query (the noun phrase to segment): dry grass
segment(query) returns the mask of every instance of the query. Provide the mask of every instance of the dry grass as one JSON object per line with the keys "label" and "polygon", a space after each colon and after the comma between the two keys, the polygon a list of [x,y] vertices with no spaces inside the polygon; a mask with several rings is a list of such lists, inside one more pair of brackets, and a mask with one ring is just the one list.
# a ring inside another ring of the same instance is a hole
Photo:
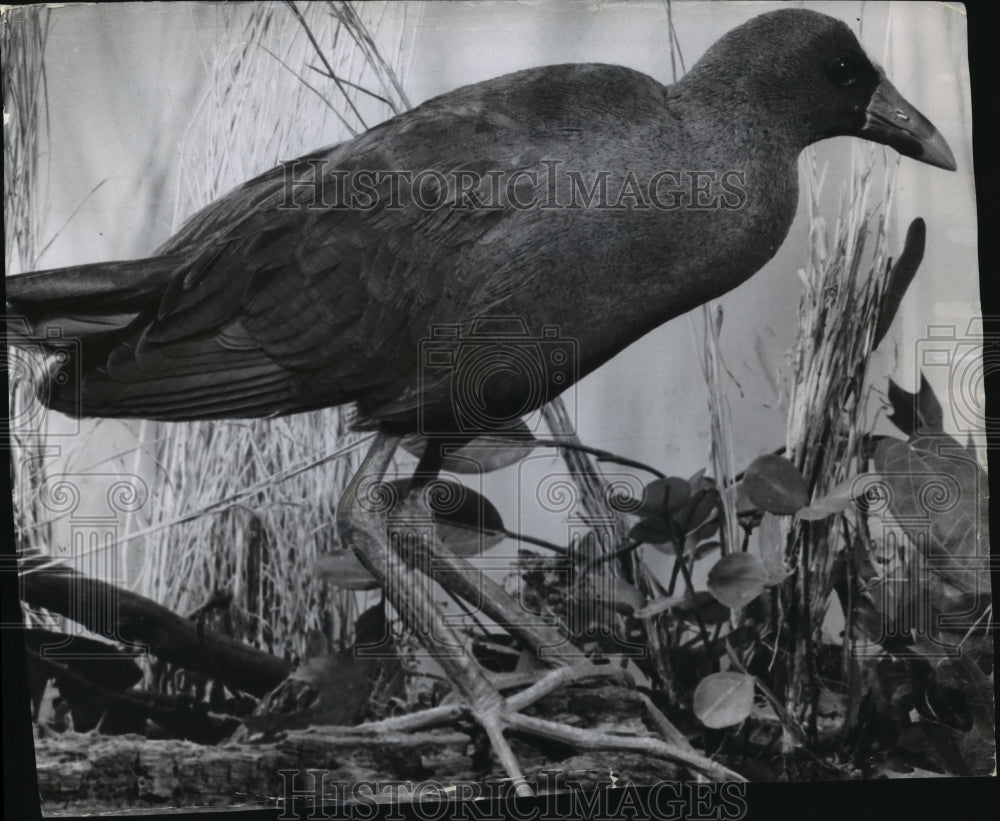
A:
{"label": "dry grass", "polygon": [[[40,5],[6,10],[0,25],[0,51],[2,55],[2,90],[4,106],[4,202],[5,270],[7,274],[33,269],[45,228],[46,200],[40,178],[42,158],[47,154],[48,126],[48,108],[45,64],[50,18],[50,10]],[[39,364],[28,352],[6,348],[5,353],[9,383],[10,463],[14,527],[20,550],[45,549],[51,542],[51,528],[46,521],[50,515],[41,504],[39,490],[45,478],[43,439],[45,420],[34,394]]]}
{"label": "dry grass", "polygon": [[[724,518],[720,531],[723,554],[736,549],[739,544],[735,479],[737,473],[735,463],[735,449],[731,414],[725,388],[725,377],[728,373],[722,355],[720,342],[723,319],[722,308],[710,302],[701,307],[702,326],[700,332],[692,314],[692,328],[703,374],[708,391],[708,404],[710,423],[710,457],[712,473],[720,493]],[[676,83],[687,70],[672,14],[672,0],[665,0],[668,41],[672,72],[672,82]]]}
{"label": "dry grass", "polygon": [[720,493],[725,521],[720,530],[723,555],[739,549],[740,544],[736,504],[736,483],[735,447],[730,409],[725,386],[725,377],[729,375],[723,360],[720,342],[723,323],[722,307],[708,303],[702,307],[702,335],[699,358],[708,392],[708,401],[710,425],[710,457],[712,473]]}
{"label": "dry grass", "polygon": [[[575,506],[574,511],[581,524],[593,534],[602,555],[607,555],[625,542],[629,528],[625,516],[610,504],[617,489],[609,486],[597,461],[592,455],[570,448],[563,448],[561,453],[570,475],[575,483],[579,493],[579,504]],[[573,431],[573,423],[561,397],[558,397],[542,408],[543,417],[555,441],[578,445],[580,441]],[[619,568],[613,563],[607,566],[614,572]]]}
{"label": "dry grass", "polygon": [[45,197],[39,181],[41,160],[46,154],[48,131],[48,108],[45,57],[50,19],[50,10],[41,6],[6,11],[0,24],[0,49],[2,53],[2,90],[5,116],[3,149],[4,155],[4,203],[5,269],[7,273],[32,269],[37,259],[41,233],[44,229]]}
{"label": "dry grass", "polygon": [[[886,232],[898,155],[879,176],[878,171],[888,154],[880,148],[865,146],[855,149],[850,177],[841,193],[840,212],[831,235],[819,209],[823,180],[812,151],[806,151],[803,162],[810,205],[809,258],[800,275],[805,287],[800,301],[797,343],[792,353],[788,400],[787,445],[789,457],[802,472],[814,497],[818,498],[859,470],[858,455],[861,439],[870,427],[869,408],[868,365],[888,274],[888,246]],[[799,540],[808,538],[813,548],[809,571],[814,624],[820,624],[831,589],[830,569],[835,546],[826,534],[839,532],[839,516],[824,522],[800,530]]]}
{"label": "dry grass", "polygon": [[[808,186],[810,215],[807,265],[799,274],[805,286],[800,301],[797,343],[791,355],[786,436],[788,455],[806,479],[813,500],[823,497],[834,487],[865,468],[861,454],[863,435],[870,429],[868,367],[888,276],[886,233],[898,156],[889,165],[886,150],[868,144],[853,151],[851,172],[840,195],[839,216],[830,234],[819,203],[823,180],[812,151],[804,153],[803,164]],[[791,714],[808,716],[810,737],[815,738],[821,685],[817,659],[840,552],[850,547],[843,542],[845,512],[819,521],[797,523],[792,530],[787,559],[790,566],[798,570],[783,593],[785,614],[792,610],[796,617],[783,620],[790,635],[790,677],[785,704]],[[850,629],[844,629],[844,654],[849,653]]]}
{"label": "dry grass", "polygon": [[[316,577],[315,556],[336,547],[331,514],[361,455],[347,446],[359,437],[349,432],[340,409],[328,410],[272,420],[143,426],[142,437],[158,466],[141,590],[179,613],[191,612],[218,587],[234,593],[235,634],[277,655],[302,655],[309,632],[319,630],[329,638],[342,638],[355,613],[355,596],[336,593]],[[217,7],[220,51],[204,57],[210,82],[185,134],[181,178],[175,209],[177,221],[249,177],[287,159],[348,137],[408,106],[397,73],[404,56],[405,8],[370,3],[358,10],[344,3],[292,5],[237,4]],[[313,469],[289,473],[290,467],[320,462]],[[340,458],[320,459],[318,454],[340,454]]]}
{"label": "dry grass", "polygon": [[[301,655],[310,632],[321,631],[330,639],[344,639],[360,602],[355,594],[339,594],[317,579],[313,564],[317,555],[335,547],[331,513],[360,458],[361,438],[349,432],[339,409],[274,420],[184,424],[138,423],[133,470],[146,478],[152,492],[150,502],[115,546],[142,560],[134,588],[182,614],[195,610],[218,588],[230,590],[234,600],[229,628],[238,636],[279,655]],[[174,209],[175,224],[237,184],[285,159],[348,137],[410,106],[396,67],[406,63],[405,35],[413,14],[402,5],[337,3],[219,6],[215,9],[219,49],[201,56],[208,82],[184,135]],[[4,40],[5,100],[8,96],[8,72],[20,72],[9,81],[18,93],[17,121],[8,131],[5,162],[20,173],[7,173],[7,201],[8,257],[16,250],[22,270],[34,267],[39,203],[35,170],[44,141],[44,14],[35,14],[19,41]],[[599,472],[589,458],[570,452],[588,511],[606,514]],[[48,547],[46,511],[21,509],[17,526],[23,542]],[[44,478],[43,461],[26,461],[38,468],[18,478],[17,500],[30,507]],[[556,402],[546,414],[553,433],[566,434],[565,414]],[[15,384],[11,403],[32,400]]]}

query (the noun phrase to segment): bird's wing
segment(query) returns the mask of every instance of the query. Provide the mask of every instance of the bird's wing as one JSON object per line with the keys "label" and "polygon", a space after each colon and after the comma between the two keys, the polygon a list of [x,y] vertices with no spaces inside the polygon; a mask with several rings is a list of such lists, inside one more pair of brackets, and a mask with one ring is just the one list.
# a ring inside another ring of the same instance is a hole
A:
{"label": "bird's wing", "polygon": [[[114,349],[100,378],[106,404],[131,405],[152,416],[159,401],[193,416],[286,412],[362,399],[370,405],[391,397],[414,379],[416,347],[432,323],[465,317],[477,293],[510,293],[516,290],[501,284],[510,270],[500,258],[489,272],[460,272],[462,254],[488,232],[504,231],[506,222],[529,217],[512,209],[454,208],[449,198],[432,209],[415,207],[404,190],[402,207],[394,207],[390,179],[374,185],[372,208],[311,207],[308,185],[287,186],[286,169],[280,167],[245,184],[196,215],[160,252],[184,259],[139,335]],[[312,175],[325,172],[323,196],[344,203],[361,188],[343,185],[361,171],[434,171],[451,181],[458,170],[487,177],[534,166],[548,153],[577,139],[595,113],[621,99],[620,68],[568,66],[530,71],[447,94],[347,142],[305,157],[292,166]],[[327,188],[333,171],[339,172],[336,190]],[[289,192],[300,198],[289,208]]]}

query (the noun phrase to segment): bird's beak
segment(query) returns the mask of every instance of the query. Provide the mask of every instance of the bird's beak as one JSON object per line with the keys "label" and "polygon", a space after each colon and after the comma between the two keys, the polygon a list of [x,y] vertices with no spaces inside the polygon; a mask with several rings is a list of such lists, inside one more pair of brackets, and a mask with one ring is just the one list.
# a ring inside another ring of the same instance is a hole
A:
{"label": "bird's beak", "polygon": [[876,142],[891,146],[901,154],[944,169],[954,171],[957,166],[952,152],[944,139],[931,122],[909,103],[884,76],[875,89],[866,110],[866,121],[861,131],[861,136]]}

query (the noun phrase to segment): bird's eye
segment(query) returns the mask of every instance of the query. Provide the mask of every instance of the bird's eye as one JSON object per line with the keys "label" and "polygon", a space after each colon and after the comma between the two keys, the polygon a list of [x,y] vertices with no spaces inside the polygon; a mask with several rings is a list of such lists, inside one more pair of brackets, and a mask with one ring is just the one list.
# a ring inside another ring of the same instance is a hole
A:
{"label": "bird's eye", "polygon": [[852,85],[859,78],[853,61],[842,57],[838,57],[830,64],[828,72],[830,77],[834,83],[840,86],[845,87]]}

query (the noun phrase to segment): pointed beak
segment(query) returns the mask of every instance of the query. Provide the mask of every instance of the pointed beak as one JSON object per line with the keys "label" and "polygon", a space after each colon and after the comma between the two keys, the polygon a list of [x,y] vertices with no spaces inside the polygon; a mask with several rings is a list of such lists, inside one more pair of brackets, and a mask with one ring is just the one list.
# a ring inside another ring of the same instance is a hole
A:
{"label": "pointed beak", "polygon": [[883,77],[873,93],[866,111],[866,121],[859,136],[893,147],[901,154],[931,165],[953,171],[957,168],[953,153],[944,139],[931,122],[909,103],[889,81]]}

